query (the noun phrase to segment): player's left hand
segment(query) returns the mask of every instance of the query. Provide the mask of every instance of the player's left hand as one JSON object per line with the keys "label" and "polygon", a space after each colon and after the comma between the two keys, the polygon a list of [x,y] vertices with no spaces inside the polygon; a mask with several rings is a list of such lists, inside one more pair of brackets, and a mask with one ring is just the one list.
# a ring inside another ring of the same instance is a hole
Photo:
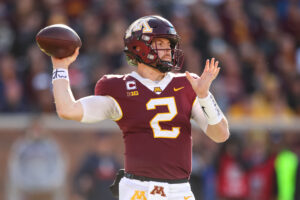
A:
{"label": "player's left hand", "polygon": [[212,82],[217,76],[220,70],[220,67],[218,67],[219,62],[217,60],[215,63],[215,58],[212,58],[211,61],[208,59],[207,58],[205,68],[204,70],[200,77],[196,78],[192,77],[190,73],[186,71],[186,76],[190,83],[191,83],[192,87],[197,95],[197,96],[201,98],[205,98],[208,95],[210,86]]}

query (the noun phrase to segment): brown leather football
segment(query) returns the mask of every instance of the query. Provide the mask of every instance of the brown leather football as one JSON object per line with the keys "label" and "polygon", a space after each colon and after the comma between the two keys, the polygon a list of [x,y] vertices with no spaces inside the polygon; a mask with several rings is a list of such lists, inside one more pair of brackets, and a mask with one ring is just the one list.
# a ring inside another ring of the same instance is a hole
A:
{"label": "brown leather football", "polygon": [[40,49],[45,53],[50,56],[53,56],[57,58],[64,58],[72,55],[77,47],[81,47],[82,44],[80,38],[74,30],[68,26],[63,24],[55,24],[46,27],[39,31],[37,35],[36,36],[36,41]]}

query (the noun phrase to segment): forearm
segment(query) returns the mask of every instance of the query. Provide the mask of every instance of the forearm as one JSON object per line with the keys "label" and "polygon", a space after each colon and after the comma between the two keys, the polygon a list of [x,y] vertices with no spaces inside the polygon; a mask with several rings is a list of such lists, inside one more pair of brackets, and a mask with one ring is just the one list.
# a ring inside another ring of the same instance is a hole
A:
{"label": "forearm", "polygon": [[75,101],[74,97],[70,88],[69,80],[68,75],[68,69],[71,63],[75,61],[79,53],[79,48],[77,48],[72,56],[65,58],[60,59],[53,57],[51,57],[52,62],[54,71],[53,72],[52,80],[53,86],[53,92],[56,108],[58,114],[60,118],[72,120],[81,121],[83,115],[83,111],[81,103],[79,101]]}
{"label": "forearm", "polygon": [[71,120],[81,121],[83,114],[83,110],[80,102],[79,101],[75,101],[73,94],[70,87],[69,81],[64,79],[60,79],[53,81],[53,92],[56,108],[57,114],[58,114],[60,118]]}

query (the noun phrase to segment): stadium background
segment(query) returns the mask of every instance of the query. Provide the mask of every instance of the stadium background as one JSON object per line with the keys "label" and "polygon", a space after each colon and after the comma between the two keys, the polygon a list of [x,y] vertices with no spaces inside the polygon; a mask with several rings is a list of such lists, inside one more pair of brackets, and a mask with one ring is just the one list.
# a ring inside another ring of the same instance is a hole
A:
{"label": "stadium background", "polygon": [[[23,165],[12,161],[16,141],[34,137],[29,132],[36,130],[42,133],[40,137],[51,137],[60,148],[65,170],[62,170],[66,177],[64,184],[65,199],[82,199],[75,177],[88,152],[95,150],[95,143],[99,142],[97,138],[109,140],[110,147],[106,147],[121,166],[123,146],[120,132],[113,123],[102,123],[94,125],[85,125],[61,120],[56,116],[51,86],[51,60],[39,50],[35,42],[35,35],[42,28],[53,23],[63,23],[72,27],[81,37],[83,44],[78,58],[69,71],[73,94],[77,98],[92,94],[96,81],[103,75],[109,73],[127,73],[135,68],[127,66],[123,51],[123,34],[130,23],[143,15],[158,14],[169,19],[175,26],[182,39],[181,46],[185,53],[185,62],[183,71],[187,70],[201,75],[205,59],[215,57],[220,61],[222,69],[211,90],[229,120],[232,136],[226,144],[213,144],[198,128],[193,129],[194,145],[193,172],[191,181],[197,199],[269,199],[268,193],[278,197],[279,192],[260,192],[266,194],[264,198],[255,196],[252,188],[260,189],[260,181],[251,182],[251,174],[257,165],[264,166],[265,162],[273,161],[270,166],[280,171],[275,161],[285,148],[298,163],[300,152],[300,39],[300,2],[296,0],[206,0],[84,0],[1,0],[0,5],[0,194],[0,199],[7,199],[12,178],[16,181],[21,177],[11,178],[14,165]],[[237,174],[227,181],[219,179],[223,166],[221,162],[227,152],[231,152],[238,167]],[[226,195],[226,190],[218,183],[236,183],[234,191]],[[278,179],[273,178],[267,185],[280,185]],[[295,189],[297,180],[286,180]],[[293,193],[298,196],[300,186]]]}

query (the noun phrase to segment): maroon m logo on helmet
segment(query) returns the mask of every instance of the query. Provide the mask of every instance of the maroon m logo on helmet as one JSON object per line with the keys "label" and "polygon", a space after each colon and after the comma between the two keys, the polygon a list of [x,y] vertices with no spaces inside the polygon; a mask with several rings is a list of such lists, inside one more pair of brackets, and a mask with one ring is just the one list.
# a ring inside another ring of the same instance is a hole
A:
{"label": "maroon m logo on helmet", "polygon": [[166,194],[164,192],[164,187],[160,186],[154,186],[154,189],[149,193],[154,195],[157,194],[158,194],[162,196],[162,197],[166,197]]}

